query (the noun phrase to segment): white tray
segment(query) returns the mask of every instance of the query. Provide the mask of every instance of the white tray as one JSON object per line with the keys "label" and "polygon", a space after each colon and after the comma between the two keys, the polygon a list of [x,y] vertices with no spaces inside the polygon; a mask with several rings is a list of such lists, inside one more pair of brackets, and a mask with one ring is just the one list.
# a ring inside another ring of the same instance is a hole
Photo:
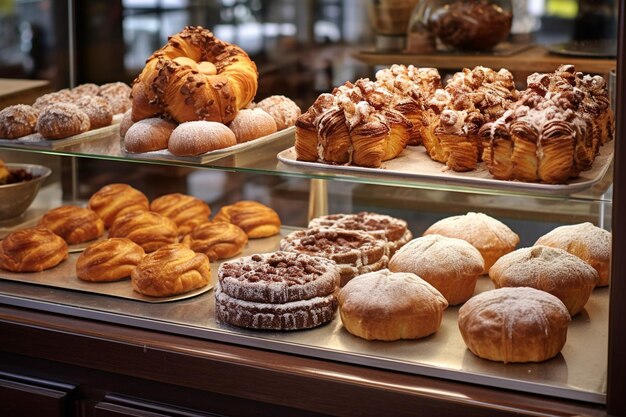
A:
{"label": "white tray", "polygon": [[226,148],[212,151],[196,156],[176,156],[167,150],[163,150],[140,153],[133,153],[126,151],[122,139],[122,154],[128,158],[137,159],[142,159],[186,162],[191,163],[204,164],[234,154],[265,145],[269,143],[287,136],[293,135],[295,131],[295,127],[293,126],[274,133],[254,140],[242,143]]}
{"label": "white tray", "polygon": [[82,143],[100,140],[110,136],[112,139],[119,130],[119,124],[124,114],[117,114],[113,116],[112,124],[101,128],[95,129],[76,135],[61,139],[45,139],[38,133],[36,133],[15,139],[8,139],[0,138],[0,145],[18,146],[44,148],[56,150]]}
{"label": "white tray", "polygon": [[412,179],[437,184],[468,186],[502,190],[551,194],[569,194],[585,190],[597,183],[603,178],[611,164],[614,152],[614,140],[601,147],[591,169],[581,173],[578,178],[572,179],[565,184],[548,184],[501,180],[493,178],[484,163],[479,163],[477,169],[467,172],[456,172],[449,169],[443,164],[433,160],[428,156],[423,146],[413,147],[408,147],[396,158],[382,163],[381,168],[371,168],[348,165],[334,165],[317,162],[296,161],[296,148],[292,147],[278,153],[277,157],[283,163],[300,168],[317,169],[325,170],[348,174],[364,173],[378,175],[382,177],[399,177],[405,180]]}

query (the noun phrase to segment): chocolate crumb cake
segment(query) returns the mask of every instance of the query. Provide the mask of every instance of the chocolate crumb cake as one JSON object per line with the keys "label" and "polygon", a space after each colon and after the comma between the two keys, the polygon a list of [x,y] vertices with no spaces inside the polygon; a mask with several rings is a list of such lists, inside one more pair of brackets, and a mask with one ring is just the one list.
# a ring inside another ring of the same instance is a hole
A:
{"label": "chocolate crumb cake", "polygon": [[218,284],[216,290],[216,316],[220,321],[237,326],[258,329],[281,330],[295,330],[316,327],[333,319],[337,307],[336,290],[339,284],[339,270],[334,262],[325,258],[296,253],[275,252],[266,254],[258,254],[223,263],[218,270]]}

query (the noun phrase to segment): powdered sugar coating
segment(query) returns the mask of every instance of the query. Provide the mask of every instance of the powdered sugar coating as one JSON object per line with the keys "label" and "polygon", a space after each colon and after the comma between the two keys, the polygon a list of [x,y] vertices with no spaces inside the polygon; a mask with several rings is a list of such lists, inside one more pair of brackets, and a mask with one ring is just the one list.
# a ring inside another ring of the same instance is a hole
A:
{"label": "powdered sugar coating", "polygon": [[199,155],[214,150],[236,145],[237,141],[234,133],[228,127],[221,123],[205,121],[191,121],[182,123],[173,131],[168,144],[168,148],[172,154],[179,156],[188,156]]}
{"label": "powdered sugar coating", "polygon": [[108,100],[112,108],[113,114],[121,114],[132,108],[132,102],[130,97],[131,91],[131,87],[122,82],[114,82],[101,85],[97,94]]}
{"label": "powdered sugar coating", "polygon": [[167,149],[169,140],[172,133],[176,127],[176,124],[160,118],[147,118],[132,124],[125,133],[124,140],[124,147],[129,152],[146,152]]}
{"label": "powdered sugar coating", "polygon": [[259,108],[265,111],[274,118],[277,128],[279,131],[295,125],[296,120],[301,114],[301,109],[294,101],[283,95],[273,95],[262,100],[255,104],[255,108]]}
{"label": "powdered sugar coating", "polygon": [[581,251],[576,247],[584,246],[584,250],[590,258],[608,262],[611,255],[611,233],[588,222],[577,224],[561,226],[554,229],[538,239],[535,245],[543,245],[561,248],[571,253]]}
{"label": "powdered sugar coating", "polygon": [[238,143],[247,142],[265,136],[269,135],[277,131],[277,126],[272,116],[271,116],[261,108],[257,108],[253,109],[243,109],[238,112],[234,119],[230,122],[228,126],[234,133]]}
{"label": "powdered sugar coating", "polygon": [[571,318],[564,304],[556,297],[546,292],[526,287],[498,289],[484,292],[473,297],[460,308],[458,322],[460,331],[467,346],[476,355],[487,359],[505,362],[539,362],[550,358],[559,353],[565,343],[567,328]]}
{"label": "powdered sugar coating", "polygon": [[113,118],[113,112],[108,100],[103,97],[92,95],[82,95],[73,102],[84,112],[88,115],[90,122],[90,129],[95,129],[110,125]]}
{"label": "powdered sugar coating", "polygon": [[38,119],[36,129],[45,139],[59,139],[79,134],[90,130],[90,123],[88,115],[77,106],[71,103],[57,103],[47,106],[41,113]]}
{"label": "powdered sugar coating", "polygon": [[15,105],[9,106],[0,111],[0,138],[13,139],[28,135],[35,132],[39,111],[33,107],[22,104]]}
{"label": "powdered sugar coating", "polygon": [[231,297],[222,291],[219,282],[216,289],[216,316],[218,320],[237,326],[257,329],[280,330],[296,330],[316,327],[333,319],[337,306],[337,301],[334,293],[329,295],[279,304],[249,302]]}
{"label": "powdered sugar coating", "polygon": [[232,297],[245,301],[275,304],[304,300],[327,295],[333,293],[339,284],[339,270],[333,261],[320,257],[310,256],[305,254],[282,252],[276,252],[267,254],[257,254],[232,261],[222,263],[218,271],[218,279],[224,292]]}

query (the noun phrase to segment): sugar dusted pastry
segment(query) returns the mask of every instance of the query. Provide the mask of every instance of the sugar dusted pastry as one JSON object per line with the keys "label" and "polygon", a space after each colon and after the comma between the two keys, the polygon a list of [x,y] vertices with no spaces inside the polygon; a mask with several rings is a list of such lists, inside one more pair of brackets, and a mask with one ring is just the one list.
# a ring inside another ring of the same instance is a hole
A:
{"label": "sugar dusted pastry", "polygon": [[271,134],[277,132],[277,126],[273,117],[263,110],[259,108],[252,109],[244,109],[240,110],[232,121],[227,125],[235,135],[238,144],[251,141]]}
{"label": "sugar dusted pastry", "polygon": [[115,281],[129,277],[131,273],[143,258],[145,254],[143,248],[129,239],[125,238],[109,238],[90,245],[80,254],[76,262],[76,273],[78,278],[85,281],[96,282],[106,282]]}
{"label": "sugar dusted pastry", "polygon": [[[127,152],[135,153],[148,152],[162,150],[168,148],[169,140],[172,133],[177,126],[176,124],[161,118],[147,118],[139,121],[130,125],[124,133],[124,147]],[[120,126],[120,132],[122,133],[122,126]]]}
{"label": "sugar dusted pastry", "polygon": [[249,238],[259,238],[273,236],[280,232],[281,221],[277,213],[272,209],[258,202],[246,200],[222,207],[214,218],[214,222],[225,222],[232,223],[240,227],[247,234]]}
{"label": "sugar dusted pastry", "polygon": [[433,234],[424,236],[413,240],[404,245],[391,259],[389,263],[389,269],[393,272],[406,272],[415,274],[426,281],[438,290],[446,299],[450,305],[456,305],[465,302],[473,295],[478,277],[484,272],[484,261],[480,252],[469,243],[464,240]]}
{"label": "sugar dusted pastry", "polygon": [[80,134],[90,130],[90,123],[89,116],[75,104],[67,102],[61,102],[45,107],[41,112],[37,121],[36,130],[44,139],[61,139]]}
{"label": "sugar dusted pastry", "polygon": [[550,293],[560,299],[568,310],[571,316],[578,314],[584,307],[598,280],[598,274],[589,264],[562,249],[543,246],[534,246],[529,248],[522,248],[501,257],[490,269],[489,275],[496,288],[505,287],[531,287]]}
{"label": "sugar dusted pastry", "polygon": [[481,293],[469,300],[459,309],[458,326],[464,341],[471,352],[482,358],[506,363],[525,362],[541,362],[556,356],[566,343],[567,331],[571,318],[564,304],[556,297],[546,292],[526,287],[515,288],[502,288]]}
{"label": "sugar dusted pastry", "polygon": [[210,261],[214,261],[220,259],[225,259],[233,257],[241,253],[248,242],[248,237],[244,231],[238,226],[231,223],[221,222],[211,222],[198,225],[184,237],[182,242],[197,252],[206,254]]}
{"label": "sugar dusted pastry", "polygon": [[133,211],[117,217],[109,230],[109,237],[120,237],[127,238],[140,245],[146,253],[152,252],[164,246],[178,242],[178,230],[176,225],[173,220],[158,213],[149,211]]}
{"label": "sugar dusted pastry", "polygon": [[144,295],[155,297],[164,297],[182,294],[210,285],[211,276],[209,260],[205,255],[196,253],[183,244],[175,243],[163,247],[145,256],[131,274],[131,280],[132,286],[135,291]]}
{"label": "sugar dusted pastry", "polygon": [[178,193],[173,193],[161,196],[157,198],[150,203],[150,210],[161,214],[171,219],[176,223],[180,235],[184,235],[190,233],[193,229],[202,224],[209,222],[209,218],[211,210],[208,204],[197,198],[189,195]]}
{"label": "sugar dusted pastry", "polygon": [[342,322],[347,331],[354,335],[367,340],[376,340],[391,341],[403,339],[418,339],[435,333],[441,325],[443,314],[448,305],[446,299],[432,286],[413,273],[395,273],[383,268],[383,270],[360,275],[352,280],[340,290],[338,297],[340,314]]}
{"label": "sugar dusted pastry", "polygon": [[52,268],[56,266],[68,257],[68,247],[66,242],[60,237],[49,230],[40,227],[17,230],[11,233],[0,242],[0,268],[10,271],[17,272],[40,272]]}
{"label": "sugar dusted pastry", "polygon": [[40,112],[35,108],[28,105],[19,104],[6,107],[0,111],[0,138],[9,139],[14,139],[34,133],[36,129],[37,120]]}
{"label": "sugar dusted pastry", "polygon": [[562,226],[556,228],[539,238],[534,245],[543,245],[563,249],[578,257],[592,266],[598,273],[599,278],[596,286],[606,286],[610,284],[611,233],[588,222],[578,224]]}
{"label": "sugar dusted pastry", "polygon": [[485,263],[483,271],[488,272],[491,267],[501,256],[514,250],[519,242],[519,236],[503,223],[496,219],[482,213],[469,212],[466,214],[445,218],[431,225],[422,235],[438,234],[444,236],[461,239],[465,240],[474,246],[482,255]]}
{"label": "sugar dusted pastry", "polygon": [[278,132],[289,127],[294,126],[297,119],[301,113],[300,107],[292,100],[282,95],[272,95],[256,103],[254,108],[262,109],[274,118]]}
{"label": "sugar dusted pastry", "polygon": [[127,184],[115,183],[104,186],[91,196],[88,202],[88,208],[96,212],[104,221],[105,227],[109,228],[118,216],[134,211],[148,211],[149,207],[149,202],[147,197],[140,191]]}

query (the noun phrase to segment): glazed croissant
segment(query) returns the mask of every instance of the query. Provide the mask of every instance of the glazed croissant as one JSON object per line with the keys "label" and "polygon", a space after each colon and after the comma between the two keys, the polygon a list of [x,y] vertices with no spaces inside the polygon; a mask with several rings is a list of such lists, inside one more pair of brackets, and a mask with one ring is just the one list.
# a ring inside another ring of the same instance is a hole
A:
{"label": "glazed croissant", "polygon": [[232,223],[220,222],[215,222],[211,223],[205,223],[197,227],[189,234],[185,236],[182,242],[197,252],[206,254],[210,261],[214,261],[220,259],[230,258],[241,253],[248,241],[248,235],[239,227]]}
{"label": "glazed croissant", "polygon": [[75,244],[85,242],[96,239],[102,235],[104,231],[104,222],[95,212],[90,209],[77,206],[61,206],[47,212],[38,222],[38,226],[49,229],[62,238],[69,244]]}
{"label": "glazed croissant", "polygon": [[150,205],[150,209],[173,220],[176,224],[180,235],[185,235],[189,233],[196,227],[201,224],[209,222],[209,216],[211,213],[210,207],[204,201],[192,196],[179,193],[174,193],[161,196],[152,201]]}
{"label": "glazed croissant", "polygon": [[144,250],[140,246],[129,239],[123,238],[109,238],[93,244],[86,248],[79,256],[76,263],[76,272],[78,278],[86,281],[97,282],[106,282],[119,280],[130,276],[131,273],[143,258],[145,254]]}
{"label": "glazed croissant", "polygon": [[109,237],[121,237],[128,238],[142,247],[146,253],[152,252],[161,247],[178,241],[178,230],[176,225],[173,220],[158,213],[149,211],[134,211],[136,212],[127,213],[117,218],[109,230]]}
{"label": "glazed croissant", "polygon": [[15,272],[39,272],[56,266],[68,257],[68,247],[65,241],[48,229],[39,227],[33,228],[21,229],[11,233],[0,242],[0,268]]}
{"label": "glazed croissant", "polygon": [[182,32],[170,37],[167,44],[153,54],[148,60],[143,70],[133,84],[132,95],[132,120],[136,121],[155,116],[165,116],[180,123],[197,120],[217,121],[226,124],[234,118],[238,111],[251,102],[256,93],[258,85],[258,75],[256,65],[240,47],[217,39],[212,32],[199,26],[187,26]]}
{"label": "glazed croissant", "polygon": [[234,224],[238,226],[247,234],[249,238],[257,238],[273,236],[280,232],[281,221],[278,215],[273,209],[255,201],[241,201],[234,204],[222,207],[214,219],[215,222],[225,222]]}

